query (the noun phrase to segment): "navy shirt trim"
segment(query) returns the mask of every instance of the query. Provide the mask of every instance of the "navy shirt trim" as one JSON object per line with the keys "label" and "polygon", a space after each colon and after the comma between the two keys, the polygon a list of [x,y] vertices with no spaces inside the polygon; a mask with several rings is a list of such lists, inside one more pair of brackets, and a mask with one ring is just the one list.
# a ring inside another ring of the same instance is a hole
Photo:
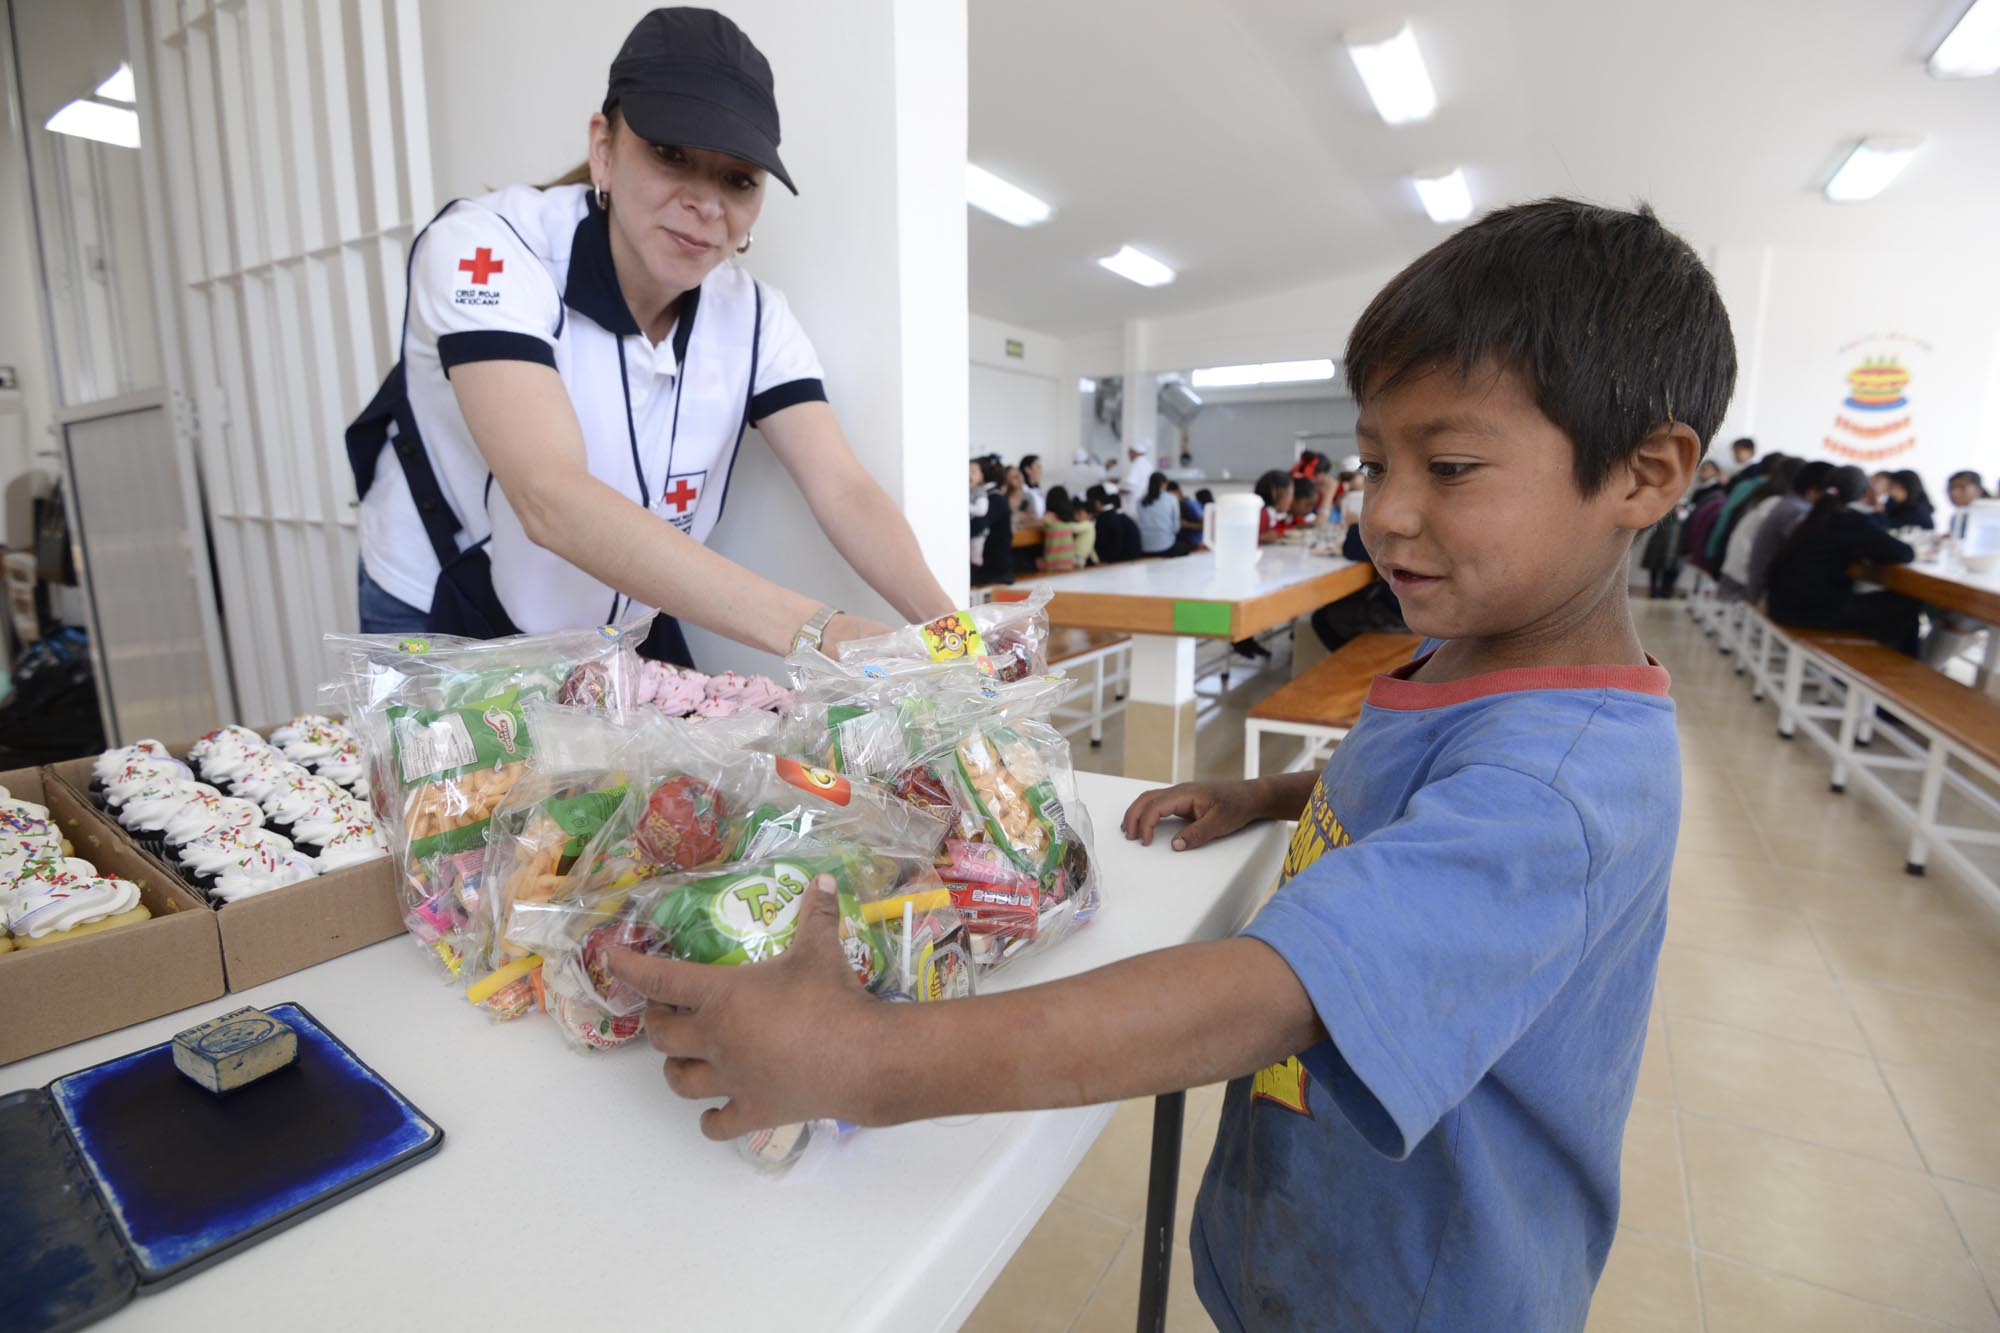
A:
{"label": "navy shirt trim", "polygon": [[555,368],[554,350],[548,342],[533,335],[512,331],[483,330],[454,332],[441,335],[437,341],[439,360],[448,378],[453,367],[472,362],[506,360],[531,362]]}
{"label": "navy shirt trim", "polygon": [[792,406],[805,402],[826,402],[827,398],[821,379],[812,378],[796,380],[770,388],[752,398],[748,407],[747,419],[754,424]]}

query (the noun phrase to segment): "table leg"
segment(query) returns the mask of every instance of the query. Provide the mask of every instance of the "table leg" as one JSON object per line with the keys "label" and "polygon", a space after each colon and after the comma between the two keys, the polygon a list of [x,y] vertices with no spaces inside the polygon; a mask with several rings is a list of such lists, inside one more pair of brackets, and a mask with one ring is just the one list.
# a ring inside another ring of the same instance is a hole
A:
{"label": "table leg", "polygon": [[1139,1333],[1157,1333],[1165,1327],[1173,1246],[1173,1234],[1186,1093],[1176,1092],[1156,1097],[1146,1218],[1142,1234],[1141,1280],[1137,1326]]}
{"label": "table leg", "polygon": [[1195,685],[1195,639],[1189,637],[1134,634],[1125,715],[1124,776],[1168,783],[1191,780],[1196,776],[1195,751],[1197,704]]}
{"label": "table leg", "polygon": [[2000,670],[2000,625],[1987,625],[1985,629],[1986,642],[1980,665],[1977,669],[1975,680],[1976,687],[1982,692],[1986,691],[1992,676],[1996,670]]}

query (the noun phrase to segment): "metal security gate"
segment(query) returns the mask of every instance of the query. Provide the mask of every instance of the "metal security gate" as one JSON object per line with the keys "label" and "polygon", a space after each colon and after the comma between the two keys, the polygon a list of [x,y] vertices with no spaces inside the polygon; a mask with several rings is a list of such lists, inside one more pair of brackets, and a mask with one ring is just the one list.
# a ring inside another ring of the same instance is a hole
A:
{"label": "metal security gate", "polygon": [[127,0],[151,170],[149,192],[161,222],[172,295],[162,312],[170,383],[193,435],[241,721],[265,724],[311,707],[326,670],[320,635],[355,626],[358,544],[352,482],[339,441],[346,421],[370,396],[397,353],[404,292],[404,257],[414,232],[435,211],[417,0]]}

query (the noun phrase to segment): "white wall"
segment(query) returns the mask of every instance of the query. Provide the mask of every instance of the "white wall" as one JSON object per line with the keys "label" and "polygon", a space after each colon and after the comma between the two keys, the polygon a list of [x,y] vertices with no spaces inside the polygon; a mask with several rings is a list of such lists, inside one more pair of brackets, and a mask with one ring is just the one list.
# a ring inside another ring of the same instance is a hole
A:
{"label": "white wall", "polygon": [[21,386],[14,392],[0,390],[0,492],[31,465],[52,471],[53,459],[36,459],[36,451],[54,448],[47,431],[53,407],[53,379],[45,348],[39,270],[35,255],[26,166],[21,149],[22,135],[13,83],[14,65],[9,32],[0,24],[0,94],[6,101],[0,116],[0,208],[0,365],[14,366]]}
{"label": "white wall", "polygon": [[1352,451],[1352,432],[1356,411],[1351,399],[1327,397],[1285,400],[1219,401],[1206,394],[1204,406],[1191,424],[1190,441],[1194,467],[1207,476],[1218,477],[1225,471],[1235,478],[1254,477],[1269,468],[1289,468],[1296,456],[1294,439],[1299,432],[1340,432],[1343,440],[1307,440],[1306,446],[1337,458]]}
{"label": "white wall", "polygon": [[[1076,432],[1065,410],[1077,395],[1075,377],[1067,374],[1064,341],[1042,332],[974,315],[969,317],[970,390],[968,447],[971,457],[995,453],[1012,462],[1029,453],[1066,463],[1075,447]],[[1010,355],[1009,344],[1018,345],[1021,356]]]}
{"label": "white wall", "polygon": [[[963,178],[966,92],[965,12],[962,0],[846,0],[838,5],[803,6],[789,0],[717,0],[764,51],[773,66],[783,128],[782,152],[802,195],[772,185],[747,267],[783,291],[821,355],[831,402],[863,462],[903,506],[946,590],[966,595],[961,493],[969,407]],[[429,0],[422,9],[434,160],[441,198],[556,176],[583,158],[587,119],[602,101],[608,65],[632,24],[653,6],[640,0],[565,6],[557,24],[536,0]],[[832,552],[788,478],[754,436],[747,438],[714,548],[777,581],[860,613],[897,618]],[[696,631],[689,638],[703,667],[772,670],[773,660]]]}
{"label": "white wall", "polygon": [[[1913,468],[1921,474],[1941,512],[1949,473],[1969,466],[1991,479],[2000,468],[2000,255],[1908,253],[1721,247],[1712,258],[1739,346],[1739,388],[1717,442],[1748,434],[1760,448],[1890,470]],[[1847,406],[1847,375],[1864,357],[1892,355],[1910,372],[1905,408],[1866,413]],[[1882,458],[1855,457],[1857,450],[1886,452]]]}

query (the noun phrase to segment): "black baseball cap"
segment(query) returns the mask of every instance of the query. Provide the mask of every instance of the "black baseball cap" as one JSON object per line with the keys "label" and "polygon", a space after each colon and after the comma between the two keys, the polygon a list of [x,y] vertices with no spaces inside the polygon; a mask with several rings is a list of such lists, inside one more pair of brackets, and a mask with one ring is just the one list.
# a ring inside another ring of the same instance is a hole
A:
{"label": "black baseball cap", "polygon": [[724,153],[761,166],[795,194],[799,193],[778,155],[780,124],[770,63],[733,21],[715,11],[694,7],[655,8],[634,26],[611,65],[604,113],[620,106],[626,123],[646,141]]}

